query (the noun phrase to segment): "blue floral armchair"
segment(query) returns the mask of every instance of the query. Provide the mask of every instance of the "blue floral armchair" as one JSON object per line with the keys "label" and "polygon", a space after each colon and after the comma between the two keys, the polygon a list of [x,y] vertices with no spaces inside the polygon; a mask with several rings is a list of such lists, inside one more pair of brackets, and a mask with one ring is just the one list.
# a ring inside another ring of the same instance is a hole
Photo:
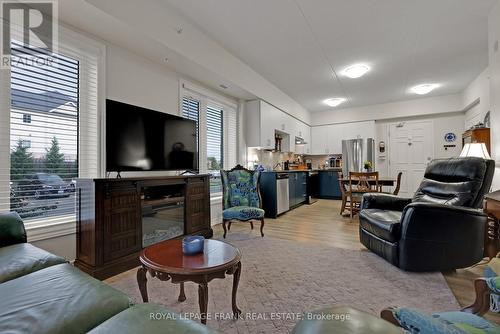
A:
{"label": "blue floral armchair", "polygon": [[[224,239],[230,227],[232,221],[239,221],[250,222],[252,230],[253,228],[253,220],[261,221],[260,231],[263,238],[264,234],[263,232],[264,222],[264,215],[259,188],[260,173],[257,171],[251,171],[238,164],[236,167],[228,171],[221,171],[221,175],[223,188],[223,219]],[[225,224],[228,223],[227,230]]]}

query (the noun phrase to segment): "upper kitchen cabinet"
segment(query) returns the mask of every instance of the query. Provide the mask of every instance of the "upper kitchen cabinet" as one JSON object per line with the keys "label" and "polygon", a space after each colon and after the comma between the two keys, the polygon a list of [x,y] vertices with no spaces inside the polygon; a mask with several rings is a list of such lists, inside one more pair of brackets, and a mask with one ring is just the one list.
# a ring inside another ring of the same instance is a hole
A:
{"label": "upper kitchen cabinet", "polygon": [[259,100],[254,100],[246,102],[245,121],[247,145],[250,147],[257,147],[267,149],[275,149],[275,130],[279,130],[279,126],[282,122],[281,111],[266,102]]}
{"label": "upper kitchen cabinet", "polygon": [[375,121],[366,121],[362,122],[343,123],[319,126],[315,126],[311,128],[311,154],[317,155],[332,154],[342,154],[342,140],[360,138],[375,138]]}
{"label": "upper kitchen cabinet", "polygon": [[334,153],[330,152],[329,141],[329,132],[332,127],[331,125],[328,126],[318,126],[312,127],[311,132],[312,150],[312,154],[318,155]]}
{"label": "upper kitchen cabinet", "polygon": [[[253,100],[246,103],[245,119],[247,146],[268,149],[275,149],[275,133],[282,135],[282,151],[287,152],[294,152],[300,154],[306,154],[310,153],[310,126],[267,103],[260,100]],[[302,138],[307,144],[303,145],[296,145],[295,142],[296,137]]]}
{"label": "upper kitchen cabinet", "polygon": [[295,145],[295,152],[298,154],[311,154],[311,127],[306,124],[299,121],[298,122],[298,127],[295,136],[304,140],[306,144]]}

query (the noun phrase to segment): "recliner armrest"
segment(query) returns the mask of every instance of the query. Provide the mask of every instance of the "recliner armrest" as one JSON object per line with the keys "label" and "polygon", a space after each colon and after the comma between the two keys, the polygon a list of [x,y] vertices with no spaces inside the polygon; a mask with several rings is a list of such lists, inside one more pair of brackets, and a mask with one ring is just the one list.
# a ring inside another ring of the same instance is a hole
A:
{"label": "recliner armrest", "polygon": [[23,222],[19,215],[15,212],[9,212],[7,213],[0,213],[0,247],[3,247],[15,244],[27,242],[26,230],[25,230]]}
{"label": "recliner armrest", "polygon": [[389,194],[377,193],[367,193],[363,195],[361,206],[361,210],[373,208],[386,210],[403,211],[406,206],[410,204],[412,200],[409,198],[404,198]]}
{"label": "recliner armrest", "polygon": [[484,231],[487,220],[487,216],[482,210],[473,208],[432,203],[420,202],[415,202],[410,204],[404,209],[401,220],[401,228],[402,238],[431,238],[434,240],[448,240],[459,237],[464,238],[467,234],[471,239],[473,234],[479,232],[484,236]]}
{"label": "recliner armrest", "polygon": [[433,211],[436,213],[443,213],[462,214],[480,216],[487,216],[481,209],[459,206],[426,202],[412,202],[406,206],[405,211],[414,210],[422,210]]}

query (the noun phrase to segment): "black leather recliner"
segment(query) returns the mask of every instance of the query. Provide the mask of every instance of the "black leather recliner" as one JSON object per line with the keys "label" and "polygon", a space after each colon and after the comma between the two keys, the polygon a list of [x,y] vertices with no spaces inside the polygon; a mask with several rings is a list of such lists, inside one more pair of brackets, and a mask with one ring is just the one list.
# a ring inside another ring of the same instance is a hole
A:
{"label": "black leather recliner", "polygon": [[399,268],[409,271],[440,271],[467,267],[480,261],[483,257],[485,230],[487,216],[480,210],[484,196],[490,189],[495,167],[494,161],[471,157],[465,158],[441,159],[433,160],[426,169],[423,180],[412,199],[377,193],[370,193],[363,196],[359,217],[360,240],[363,245]]}

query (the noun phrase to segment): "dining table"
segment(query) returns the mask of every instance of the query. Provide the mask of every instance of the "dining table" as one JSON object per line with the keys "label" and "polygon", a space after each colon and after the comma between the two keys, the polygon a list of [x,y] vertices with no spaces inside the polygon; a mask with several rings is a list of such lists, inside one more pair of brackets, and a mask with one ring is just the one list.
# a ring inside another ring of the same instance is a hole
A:
{"label": "dining table", "polygon": [[[396,178],[386,177],[379,177],[378,179],[379,191],[382,192],[382,187],[394,187],[397,181],[397,179]],[[343,184],[347,186],[349,185],[349,177],[343,177],[338,179]],[[365,181],[372,185],[376,183],[376,181],[372,179],[368,180],[363,180]],[[355,178],[352,179],[355,180]]]}

